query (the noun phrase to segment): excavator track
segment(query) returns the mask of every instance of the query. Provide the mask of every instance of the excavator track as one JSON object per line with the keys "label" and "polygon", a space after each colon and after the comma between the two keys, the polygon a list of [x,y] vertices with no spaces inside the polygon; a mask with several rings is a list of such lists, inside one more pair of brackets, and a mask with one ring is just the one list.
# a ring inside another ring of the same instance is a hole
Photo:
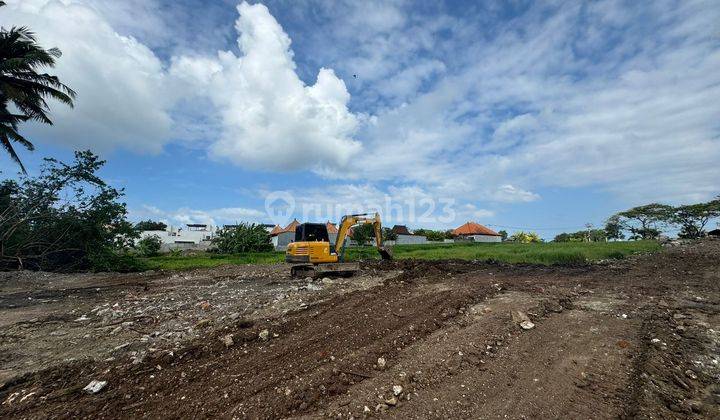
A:
{"label": "excavator track", "polygon": [[313,278],[332,277],[350,277],[357,273],[360,270],[359,263],[326,263],[317,265],[309,264],[303,264],[293,265],[291,268],[291,278],[304,278],[309,277]]}

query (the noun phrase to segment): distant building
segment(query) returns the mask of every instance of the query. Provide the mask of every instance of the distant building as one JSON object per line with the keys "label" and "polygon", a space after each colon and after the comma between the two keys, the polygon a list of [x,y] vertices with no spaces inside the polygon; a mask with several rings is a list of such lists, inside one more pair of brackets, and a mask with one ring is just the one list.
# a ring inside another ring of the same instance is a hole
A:
{"label": "distant building", "polygon": [[394,225],[391,230],[397,237],[393,243],[397,245],[410,244],[424,244],[428,243],[426,236],[420,235],[416,235],[410,232],[406,225]]}
{"label": "distant building", "polygon": [[152,236],[156,236],[161,239],[162,244],[161,251],[166,252],[172,249],[191,249],[204,250],[209,248],[212,240],[217,232],[217,228],[211,225],[205,224],[188,224],[183,227],[168,226],[165,230],[149,231],[144,231],[140,232],[140,239]]}
{"label": "distant building", "polygon": [[270,233],[271,237],[271,241],[273,245],[276,250],[285,250],[287,247],[287,245],[295,240],[295,231],[297,227],[300,223],[295,219],[284,228],[280,229],[276,229],[280,226],[274,226]]}
{"label": "distant building", "polygon": [[469,221],[452,231],[453,236],[461,240],[464,240],[478,242],[502,242],[502,236],[498,233],[484,226],[474,222]]}

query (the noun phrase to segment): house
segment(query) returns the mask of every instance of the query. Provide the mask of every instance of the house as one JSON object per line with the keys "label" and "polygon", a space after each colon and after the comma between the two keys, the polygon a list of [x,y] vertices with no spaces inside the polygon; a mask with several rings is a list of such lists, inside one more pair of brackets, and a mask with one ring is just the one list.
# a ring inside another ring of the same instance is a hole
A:
{"label": "house", "polygon": [[480,242],[502,242],[502,236],[498,233],[484,226],[474,222],[468,221],[468,222],[453,230],[452,235],[461,240]]}
{"label": "house", "polygon": [[406,225],[394,225],[391,230],[397,237],[393,244],[399,245],[406,244],[424,244],[428,243],[426,236],[420,235],[415,235],[409,231]]}
{"label": "house", "polygon": [[273,245],[276,250],[285,250],[287,247],[287,245],[295,240],[295,231],[297,227],[300,223],[295,219],[284,228],[277,230],[278,226],[273,227],[270,233],[271,241]]}

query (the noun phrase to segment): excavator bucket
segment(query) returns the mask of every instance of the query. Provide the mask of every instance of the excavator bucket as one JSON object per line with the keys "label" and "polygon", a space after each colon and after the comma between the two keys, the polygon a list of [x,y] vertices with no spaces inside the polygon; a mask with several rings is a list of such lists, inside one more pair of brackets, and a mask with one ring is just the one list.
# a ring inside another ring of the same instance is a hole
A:
{"label": "excavator bucket", "polygon": [[379,247],[378,250],[381,256],[382,261],[383,260],[392,260],[393,258],[390,248],[383,247]]}

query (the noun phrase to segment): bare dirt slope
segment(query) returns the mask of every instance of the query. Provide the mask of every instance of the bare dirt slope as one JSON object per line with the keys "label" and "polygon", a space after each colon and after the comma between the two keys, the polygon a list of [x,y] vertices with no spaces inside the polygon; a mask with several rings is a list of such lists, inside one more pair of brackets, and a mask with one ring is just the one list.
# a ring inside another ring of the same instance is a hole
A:
{"label": "bare dirt slope", "polygon": [[[300,417],[501,418],[720,418],[720,242],[707,241],[668,249],[664,253],[612,264],[570,268],[502,265],[454,261],[401,261],[390,264],[367,264],[362,278],[314,283],[289,281],[282,266],[231,267],[172,275],[154,273],[143,276],[106,276],[58,280],[62,287],[36,280],[29,291],[6,278],[0,301],[3,377],[0,387],[0,416],[33,418],[200,417],[257,418]],[[81,390],[93,379],[108,383],[97,395]],[[29,297],[41,303],[22,305]],[[113,318],[110,314],[116,309],[124,311]]]}

